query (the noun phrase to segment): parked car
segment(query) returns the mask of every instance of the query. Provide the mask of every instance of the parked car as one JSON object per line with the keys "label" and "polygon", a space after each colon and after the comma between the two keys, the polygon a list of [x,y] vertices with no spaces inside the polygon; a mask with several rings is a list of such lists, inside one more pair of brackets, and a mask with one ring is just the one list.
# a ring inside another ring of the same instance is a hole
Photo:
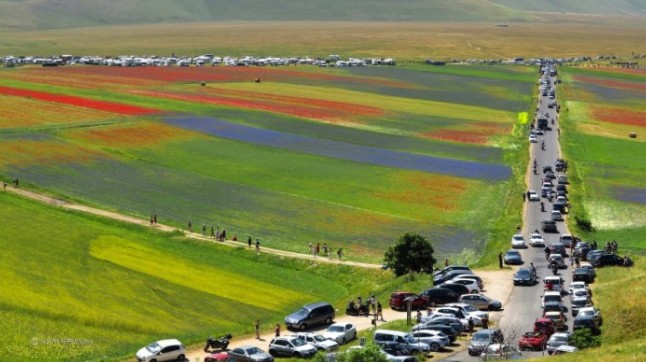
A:
{"label": "parked car", "polygon": [[243,362],[273,362],[275,358],[268,353],[257,347],[249,345],[244,345],[235,348],[228,352],[231,358],[231,362],[235,361],[236,362],[240,361]]}
{"label": "parked car", "polygon": [[589,295],[592,296],[592,291],[589,287],[586,282],[580,281],[574,281],[569,284],[568,293],[573,296],[575,290],[582,289],[586,290]]}
{"label": "parked car", "polygon": [[314,356],[318,350],[315,347],[307,343],[303,340],[294,336],[287,336],[285,337],[277,337],[271,340],[269,347],[269,353],[273,356],[291,356],[303,358],[308,358]]}
{"label": "parked car", "polygon": [[498,329],[483,329],[473,334],[472,338],[468,345],[467,349],[470,356],[479,356],[490,344],[500,343],[504,342],[504,338],[501,331]]}
{"label": "parked car", "polygon": [[573,271],[572,276],[572,280],[575,281],[579,281],[587,283],[593,283],[595,278],[592,275],[589,269],[587,268],[577,268]]}
{"label": "parked car", "polygon": [[553,221],[564,221],[563,215],[562,215],[561,211],[555,210],[553,210],[550,215],[550,216]]}
{"label": "parked car", "polygon": [[419,330],[417,331],[411,332],[414,341],[424,343],[429,345],[431,352],[436,352],[445,347],[449,345],[450,341],[448,336],[441,331],[433,330]]}
{"label": "parked car", "polygon": [[410,334],[405,332],[382,329],[377,329],[373,335],[373,339],[376,344],[382,346],[389,344],[395,343],[406,348],[411,353],[419,353],[426,354],[430,352],[430,347],[428,344],[416,341],[414,337]]}
{"label": "parked car", "polygon": [[416,294],[411,292],[398,291],[391,293],[389,303],[390,307],[394,310],[406,310],[407,307],[406,302],[406,298],[412,298],[411,304],[412,310],[425,310],[428,306],[428,298]]}
{"label": "parked car", "polygon": [[221,362],[219,361],[226,362],[224,361],[229,362],[229,360],[236,361],[231,356],[229,352],[214,352],[216,353],[211,353],[204,357],[204,362]]}
{"label": "parked car", "polygon": [[509,265],[519,265],[523,264],[523,262],[521,254],[517,250],[511,249],[505,253],[503,258],[504,264]]}
{"label": "parked car", "polygon": [[[551,301],[549,302],[545,302],[543,305],[543,313],[550,312],[559,312],[566,313],[568,309],[568,308],[564,306],[562,302],[555,301]],[[567,321],[566,317],[565,320]]]}
{"label": "parked car", "polygon": [[335,323],[330,325],[323,334],[324,337],[330,339],[334,341],[340,345],[344,344],[356,338],[357,332],[356,328],[353,324],[349,323]]}
{"label": "parked car", "polygon": [[537,143],[538,141],[537,135],[532,133],[530,133],[528,137],[528,141],[531,143]]}
{"label": "parked car", "polygon": [[482,294],[467,294],[461,296],[459,302],[469,304],[481,310],[490,310],[494,311],[502,309],[502,304],[500,301],[492,299]]}
{"label": "parked car", "polygon": [[514,248],[527,248],[527,246],[524,237],[520,234],[516,234],[512,236],[511,241],[511,247]]}
{"label": "parked car", "polygon": [[285,318],[285,323],[287,327],[301,330],[305,330],[309,327],[325,324],[328,325],[332,323],[335,317],[335,310],[333,306],[326,302],[319,302],[306,305]]}
{"label": "parked car", "polygon": [[549,245],[550,254],[559,254],[563,257],[565,257],[568,255],[566,249],[566,245],[560,243],[560,242],[556,242]]}
{"label": "parked car", "polygon": [[339,345],[336,341],[327,338],[320,334],[310,333],[297,333],[296,336],[301,339],[307,343],[312,345],[317,348],[317,350],[329,351],[333,351],[339,349]]}
{"label": "parked car", "polygon": [[555,324],[558,331],[563,331],[568,329],[568,327],[566,323],[566,319],[563,313],[559,311],[555,312],[546,312],[543,317],[549,319],[553,320]]}
{"label": "parked car", "polygon": [[573,325],[573,329],[574,331],[585,328],[589,329],[593,335],[599,335],[601,332],[599,323],[597,319],[590,315],[586,314],[581,314],[581,309],[578,316],[574,318]]}
{"label": "parked car", "polygon": [[529,190],[528,195],[529,202],[530,201],[540,201],[540,197],[538,193],[534,190]]}
{"label": "parked car", "polygon": [[553,355],[559,355],[571,353],[574,353],[578,351],[578,348],[574,346],[568,345],[562,345],[558,347],[557,347],[555,351],[554,350]]}
{"label": "parked car", "polygon": [[414,326],[414,330],[425,329],[430,329],[426,327],[437,325],[444,325],[452,327],[456,332],[458,334],[462,333],[467,327],[466,322],[459,319],[451,315],[432,315],[423,318],[421,323]]}
{"label": "parked car", "polygon": [[600,310],[598,308],[591,306],[588,307],[580,308],[578,314],[581,316],[588,316],[592,317],[597,323],[599,327],[603,325],[603,318],[602,318]]}
{"label": "parked car", "polygon": [[558,229],[555,221],[551,220],[544,220],[541,222],[542,226],[542,231],[548,233],[558,233]]}
{"label": "parked car", "polygon": [[563,301],[560,292],[556,291],[545,291],[542,297],[541,307],[544,307],[546,303],[551,302],[557,302],[562,305]]}
{"label": "parked car", "polygon": [[559,238],[559,243],[563,245],[568,246],[572,245],[573,241],[575,240],[574,237],[570,234],[561,234]]}
{"label": "parked car", "polygon": [[564,345],[568,345],[571,341],[571,333],[567,332],[558,332],[550,336],[546,344],[546,350],[549,355],[552,355],[557,348]]}
{"label": "parked car", "polygon": [[443,286],[446,287],[446,285],[455,284],[459,284],[464,286],[468,289],[470,293],[477,293],[481,292],[481,290],[478,285],[477,280],[471,279],[464,279],[459,277],[446,282]]}
{"label": "parked car", "polygon": [[545,245],[545,241],[543,237],[540,233],[536,232],[535,232],[530,235],[529,240],[529,244],[533,247],[544,247]]}
{"label": "parked car", "polygon": [[160,340],[140,349],[136,354],[137,361],[142,362],[156,361],[159,362],[165,361],[184,360],[186,353],[185,347],[178,339],[167,339],[165,340]]}
{"label": "parked car", "polygon": [[578,296],[580,297],[575,297],[571,298],[571,313],[573,317],[577,316],[581,308],[589,307],[592,306],[591,299],[587,296]]}
{"label": "parked car", "polygon": [[594,260],[590,262],[594,267],[615,266],[624,266],[624,258],[621,257],[615,254],[604,254],[606,255],[601,255],[597,258],[593,259]]}
{"label": "parked car", "polygon": [[419,330],[428,330],[439,331],[445,334],[449,339],[450,343],[454,343],[457,339],[457,337],[461,334],[452,327],[447,325],[436,324],[432,324],[430,325],[425,326],[427,327],[416,329]]}
{"label": "parked car", "polygon": [[559,291],[559,292],[563,289],[564,281],[561,277],[557,275],[558,276],[547,276],[543,278],[544,286],[545,290],[554,291]]}
{"label": "parked car", "polygon": [[451,270],[444,273],[434,275],[433,280],[434,285],[438,285],[443,283],[456,277],[463,274],[473,274],[470,270],[458,269],[454,270]]}
{"label": "parked car", "polygon": [[596,278],[596,272],[594,268],[591,264],[587,263],[581,263],[581,268],[585,268],[588,269],[589,273],[591,274],[593,278]]}
{"label": "parked car", "polygon": [[443,288],[448,289],[454,292],[459,296],[461,295],[470,293],[470,291],[468,287],[462,284],[449,284],[449,282],[448,282],[441,284],[439,287]]}
{"label": "parked car", "polygon": [[506,344],[496,343],[487,346],[485,350],[479,355],[484,361],[505,360],[515,360],[524,359],[522,354],[516,347]]}
{"label": "parked car", "polygon": [[489,313],[485,311],[482,311],[474,306],[470,304],[464,303],[452,303],[445,306],[459,309],[462,313],[465,319],[469,319],[468,318],[473,316],[475,325],[480,325],[483,319],[489,319]]}
{"label": "parked car", "polygon": [[556,325],[554,321],[548,318],[540,317],[535,320],[534,325],[534,330],[535,332],[539,332],[548,336],[551,336],[556,330]]}
{"label": "parked car", "polygon": [[470,268],[468,266],[464,265],[449,265],[451,266],[447,266],[433,273],[436,275],[444,274],[450,271],[457,270],[462,270],[471,272]]}
{"label": "parked car", "polygon": [[521,268],[513,275],[513,281],[514,285],[531,285],[529,286],[535,285],[538,281],[536,274],[532,269],[528,268]]}
{"label": "parked car", "polygon": [[544,350],[549,336],[546,335],[540,332],[531,331],[523,334],[519,340],[518,344],[518,348],[522,351],[540,351]]}
{"label": "parked car", "polygon": [[452,303],[459,301],[460,296],[456,293],[451,290],[445,288],[439,287],[433,287],[422,292],[421,295],[425,297],[429,300],[429,306],[435,306],[439,304]]}
{"label": "parked car", "polygon": [[464,274],[458,277],[461,279],[471,279],[476,280],[478,286],[481,290],[484,289],[484,286],[482,278],[474,274]]}

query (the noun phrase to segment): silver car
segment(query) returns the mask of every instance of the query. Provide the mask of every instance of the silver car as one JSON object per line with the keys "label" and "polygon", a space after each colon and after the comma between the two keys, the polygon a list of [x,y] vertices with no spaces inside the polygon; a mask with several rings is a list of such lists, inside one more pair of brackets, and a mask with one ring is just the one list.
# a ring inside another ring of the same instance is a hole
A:
{"label": "silver car", "polygon": [[254,346],[249,345],[245,345],[235,348],[227,353],[231,356],[235,358],[231,359],[235,361],[248,362],[274,362],[274,357],[269,354],[261,349]]}
{"label": "silver car", "polygon": [[311,357],[315,355],[317,351],[315,347],[296,337],[277,337],[270,342],[269,347],[269,353],[273,356],[291,356],[305,358]]}

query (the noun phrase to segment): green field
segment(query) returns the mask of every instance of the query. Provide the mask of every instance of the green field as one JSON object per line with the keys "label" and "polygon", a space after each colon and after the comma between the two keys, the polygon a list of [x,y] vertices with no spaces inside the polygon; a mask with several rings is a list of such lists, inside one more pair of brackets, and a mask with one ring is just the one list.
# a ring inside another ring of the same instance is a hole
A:
{"label": "green field", "polygon": [[[387,292],[394,286],[390,274],[339,266],[326,266],[256,254],[243,249],[233,249],[205,243],[189,241],[179,235],[169,235],[45,206],[1,192],[0,225],[3,232],[0,240],[5,261],[0,268],[2,317],[0,323],[4,332],[0,338],[0,354],[20,359],[57,360],[118,360],[133,354],[138,348],[152,340],[167,337],[176,337],[188,344],[200,342],[208,335],[229,332],[237,336],[250,333],[252,320],[260,317],[264,326],[281,321],[284,316],[300,305],[317,300],[327,300],[342,308],[349,295]],[[74,343],[58,343],[58,339],[72,339]]]}
{"label": "green field", "polygon": [[[505,239],[498,235],[518,218],[517,210],[503,207],[512,191],[521,189],[513,175],[519,175],[526,154],[517,152],[521,139],[519,116],[532,108],[533,68],[509,67],[457,66],[444,68],[321,69],[308,67],[281,69],[241,67],[215,68],[140,68],[85,67],[4,69],[0,86],[18,105],[27,102],[28,117],[38,121],[24,122],[25,112],[11,112],[0,135],[6,150],[0,157],[0,170],[7,180],[18,176],[25,185],[90,204],[145,218],[156,212],[163,223],[184,229],[189,220],[195,225],[226,229],[228,237],[258,237],[269,246],[304,253],[309,241],[344,249],[350,259],[380,262],[387,246],[400,234],[413,230],[430,238],[441,255],[482,250],[488,241]],[[67,107],[86,100],[108,102],[92,113],[85,107],[65,108],[64,115],[54,113],[48,100],[54,95],[68,98],[57,101]],[[211,132],[207,126],[222,121],[247,127],[240,139]],[[141,106],[161,114],[132,116],[106,113],[119,110],[119,104]],[[438,157],[446,165],[429,169],[416,169],[417,164],[401,157]],[[297,146],[291,148],[261,143],[275,132],[279,132]],[[383,158],[394,157],[396,164],[380,163]],[[514,215],[497,225],[506,212]],[[11,96],[14,91],[26,92],[24,97]],[[330,156],[327,150],[348,149]],[[308,150],[308,144],[320,144],[316,150]],[[462,168],[468,174],[451,174]],[[262,77],[260,84],[247,81]],[[207,86],[200,86],[199,80],[208,80]]]}

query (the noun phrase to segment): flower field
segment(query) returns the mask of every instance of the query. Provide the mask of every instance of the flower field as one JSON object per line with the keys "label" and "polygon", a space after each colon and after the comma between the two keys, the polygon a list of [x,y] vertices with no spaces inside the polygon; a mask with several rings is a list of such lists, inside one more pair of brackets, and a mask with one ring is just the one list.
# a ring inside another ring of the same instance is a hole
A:
{"label": "flower field", "polygon": [[498,217],[512,173],[504,145],[514,144],[514,131],[522,113],[531,109],[531,91],[535,77],[533,69],[513,67],[409,67],[327,69],[308,67],[73,67],[3,69],[0,93],[22,102],[69,107],[69,118],[50,116],[46,135],[42,131],[37,111],[24,122],[15,117],[3,127],[23,127],[23,134],[8,141],[8,151],[0,160],[0,173],[74,198],[140,216],[158,213],[164,222],[183,228],[187,222],[225,227],[230,235],[258,237],[274,247],[303,252],[305,242],[322,242],[347,249],[348,258],[377,262],[394,236],[412,230],[430,236],[439,251],[447,254],[464,248],[479,249],[486,244],[486,224]]}
{"label": "flower field", "polygon": [[[646,197],[646,185],[643,180],[646,173],[646,164],[642,160],[645,149],[646,115],[643,105],[646,100],[646,78],[644,72],[612,68],[566,68],[563,73],[567,112],[564,119],[569,122],[563,124],[566,149],[567,155],[576,161],[578,177],[583,180],[585,193],[591,193],[595,197],[587,196],[585,206],[580,212],[585,212],[597,229],[598,235],[611,235],[632,250],[646,250],[641,240],[646,233]],[[632,133],[636,133],[636,139],[628,136]],[[626,235],[626,240],[620,240],[621,235]]]}

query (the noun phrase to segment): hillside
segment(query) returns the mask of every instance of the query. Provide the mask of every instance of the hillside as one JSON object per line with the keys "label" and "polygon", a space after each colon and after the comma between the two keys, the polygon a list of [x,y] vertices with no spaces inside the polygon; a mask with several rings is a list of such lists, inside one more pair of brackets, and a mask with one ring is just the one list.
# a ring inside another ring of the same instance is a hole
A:
{"label": "hillside", "polygon": [[219,21],[260,21],[264,20],[285,21],[301,20],[338,21],[428,21],[499,22],[528,21],[540,19],[538,12],[560,12],[590,14],[646,15],[646,0],[616,0],[612,1],[594,0],[583,1],[549,0],[518,1],[514,0],[453,0],[449,2],[440,0],[411,0],[394,2],[389,0],[354,0],[350,2],[339,0],[238,0],[234,1],[226,0],[96,0],[92,1],[70,0],[0,0],[0,28],[17,30],[69,28],[109,25]]}

